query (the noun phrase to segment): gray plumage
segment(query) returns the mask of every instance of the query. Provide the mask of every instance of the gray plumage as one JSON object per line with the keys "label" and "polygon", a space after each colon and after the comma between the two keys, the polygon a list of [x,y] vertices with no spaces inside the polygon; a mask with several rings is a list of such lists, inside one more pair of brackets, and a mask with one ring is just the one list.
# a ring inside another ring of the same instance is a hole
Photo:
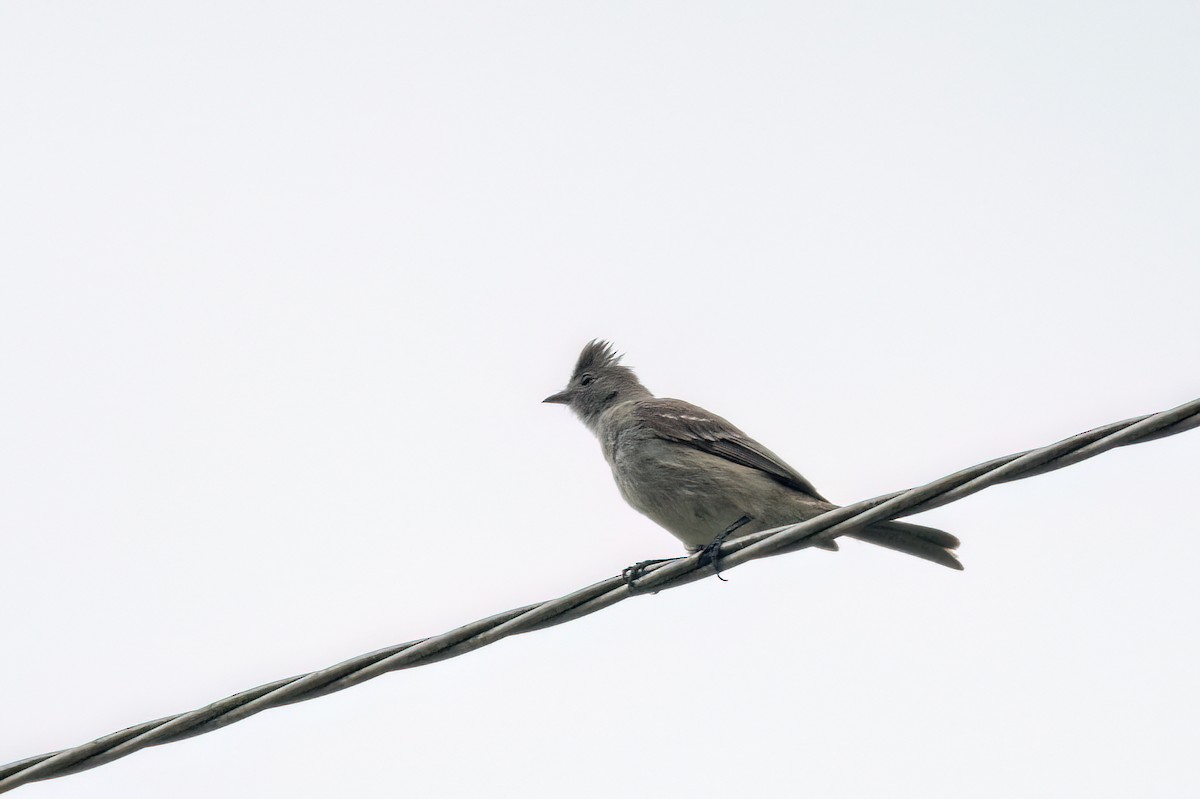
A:
{"label": "gray plumage", "polygon": [[[607,341],[593,341],[584,347],[567,387],[543,401],[568,405],[599,440],[621,494],[630,505],[678,537],[691,553],[703,549],[740,517],[751,519],[736,531],[737,536],[806,520],[835,507],[816,491],[812,484],[776,455],[721,417],[683,400],[653,397]],[[910,523],[882,522],[850,534],[855,538],[958,569],[963,567],[951,550],[960,545],[957,538],[943,531]],[[821,547],[836,550],[836,541],[826,540]]]}

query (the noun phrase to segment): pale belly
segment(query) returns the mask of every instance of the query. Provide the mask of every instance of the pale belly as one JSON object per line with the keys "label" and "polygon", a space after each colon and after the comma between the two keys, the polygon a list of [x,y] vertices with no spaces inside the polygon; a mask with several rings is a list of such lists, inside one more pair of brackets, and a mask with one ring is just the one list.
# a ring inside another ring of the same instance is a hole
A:
{"label": "pale belly", "polygon": [[762,472],[683,445],[658,439],[650,439],[617,448],[610,460],[615,480],[622,495],[630,505],[672,533],[692,551],[702,548],[742,517],[749,516],[752,520],[737,530],[741,535],[802,520],[823,510],[809,498],[784,486]]}

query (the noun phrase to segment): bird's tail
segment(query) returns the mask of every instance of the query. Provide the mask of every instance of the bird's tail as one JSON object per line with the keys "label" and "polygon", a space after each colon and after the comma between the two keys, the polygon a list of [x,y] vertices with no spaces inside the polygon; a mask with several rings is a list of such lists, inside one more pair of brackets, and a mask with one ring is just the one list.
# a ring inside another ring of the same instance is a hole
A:
{"label": "bird's tail", "polygon": [[848,534],[848,537],[864,541],[931,561],[961,571],[964,567],[952,550],[956,549],[960,543],[957,537],[938,529],[904,522],[887,521],[874,524]]}

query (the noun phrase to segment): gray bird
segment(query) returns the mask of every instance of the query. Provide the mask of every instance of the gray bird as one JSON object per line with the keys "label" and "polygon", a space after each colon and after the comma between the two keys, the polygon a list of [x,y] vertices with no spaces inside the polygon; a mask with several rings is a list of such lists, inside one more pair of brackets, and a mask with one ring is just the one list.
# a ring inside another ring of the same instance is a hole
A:
{"label": "gray bird", "polygon": [[[631,506],[681,539],[689,552],[715,552],[715,546],[732,534],[742,535],[804,521],[836,507],[815,490],[812,484],[776,455],[724,419],[691,403],[676,399],[653,397],[608,342],[596,340],[584,346],[567,387],[543,401],[567,405],[598,438],[622,496]],[[960,570],[963,566],[952,551],[960,545],[956,536],[930,527],[891,521],[877,523],[847,535]],[[817,546],[837,551],[836,541],[827,538]]]}

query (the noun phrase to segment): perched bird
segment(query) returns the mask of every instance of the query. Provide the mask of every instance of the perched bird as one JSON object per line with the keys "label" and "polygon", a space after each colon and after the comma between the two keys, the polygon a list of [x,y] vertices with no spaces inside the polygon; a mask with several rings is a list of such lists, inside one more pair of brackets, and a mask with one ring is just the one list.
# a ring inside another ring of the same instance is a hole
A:
{"label": "perched bird", "polygon": [[[800,522],[837,507],[819,494],[812,484],[776,455],[721,417],[683,400],[654,397],[608,342],[597,340],[585,345],[566,388],[543,401],[567,405],[598,438],[621,494],[630,505],[678,537],[690,552],[713,552],[725,538]],[[957,569],[963,567],[952,551],[960,544],[956,537],[939,529],[888,520],[848,533],[851,537]],[[839,548],[834,540],[828,538],[816,545],[832,550]]]}

